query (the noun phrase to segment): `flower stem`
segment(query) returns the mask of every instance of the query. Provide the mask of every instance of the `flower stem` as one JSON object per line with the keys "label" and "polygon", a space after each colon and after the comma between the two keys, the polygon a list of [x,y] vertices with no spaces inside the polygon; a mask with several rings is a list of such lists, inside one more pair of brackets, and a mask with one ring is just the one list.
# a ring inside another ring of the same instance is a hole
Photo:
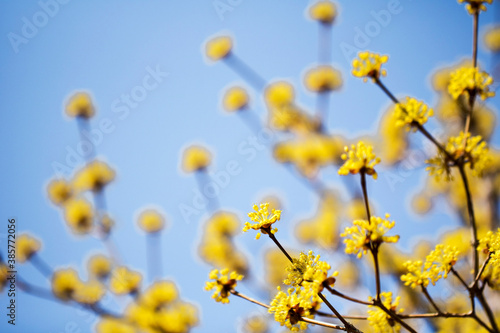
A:
{"label": "flower stem", "polygon": [[269,230],[268,234],[270,239],[273,240],[273,241],[283,253],[291,263],[293,263],[293,259],[292,258],[279,242],[274,235]]}

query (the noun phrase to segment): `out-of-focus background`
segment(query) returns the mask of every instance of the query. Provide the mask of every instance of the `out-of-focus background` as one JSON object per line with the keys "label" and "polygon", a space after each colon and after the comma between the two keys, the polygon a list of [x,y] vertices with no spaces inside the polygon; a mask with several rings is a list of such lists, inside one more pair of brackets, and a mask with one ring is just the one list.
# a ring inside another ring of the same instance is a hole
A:
{"label": "out-of-focus background", "polygon": [[[285,79],[294,84],[300,105],[312,111],[315,105],[315,96],[304,89],[302,78],[304,71],[318,61],[318,24],[306,16],[309,1],[222,0],[218,1],[4,1],[0,3],[0,95],[2,107],[0,122],[2,167],[0,201],[1,212],[0,249],[5,254],[8,217],[16,217],[18,232],[28,231],[44,242],[40,256],[54,268],[72,266],[85,276],[85,260],[92,254],[105,251],[100,241],[91,237],[75,237],[68,231],[61,213],[47,198],[46,185],[57,173],[68,178],[84,160],[78,151],[80,142],[76,122],[63,114],[64,102],[73,91],[84,90],[91,92],[97,113],[90,123],[95,130],[103,120],[112,125],[94,138],[96,153],[116,169],[117,177],[106,189],[107,206],[117,225],[112,237],[126,264],[146,274],[146,239],[136,224],[137,212],[145,206],[156,205],[166,214],[168,227],[162,234],[163,274],[178,284],[182,298],[197,305],[200,312],[200,323],[192,332],[238,331],[246,315],[263,311],[240,299],[232,298],[230,305],[216,304],[202,288],[212,267],[198,258],[197,249],[208,214],[195,205],[197,186],[195,178],[180,171],[180,161],[182,149],[191,143],[202,143],[211,149],[214,158],[210,170],[215,173],[226,168],[228,161],[236,160],[241,171],[219,187],[218,199],[222,207],[236,213],[243,223],[252,205],[269,194],[281,198],[283,213],[278,235],[286,247],[307,251],[310,246],[299,243],[294,234],[294,227],[299,220],[312,217],[317,209],[318,197],[273,159],[270,150],[253,148],[243,153],[240,145],[251,142],[253,134],[238,116],[224,113],[221,107],[222,91],[231,84],[237,83],[249,88],[252,109],[265,119],[265,106],[261,95],[223,63],[209,63],[204,56],[204,43],[211,36],[221,33],[232,35],[236,55],[267,80]],[[369,50],[389,55],[386,83],[398,96],[411,95],[432,105],[438,97],[431,87],[431,74],[439,67],[454,64],[471,55],[472,19],[465,9],[455,1],[368,0],[337,1],[339,14],[334,24],[331,37],[332,64],[343,73],[343,88],[332,95],[327,127],[349,139],[377,132],[379,118],[391,103],[378,88],[350,75],[351,62],[358,50]],[[458,224],[456,214],[446,205],[437,204],[425,218],[415,215],[410,208],[410,198],[421,186],[426,173],[424,163],[388,170],[380,167],[378,180],[369,182],[370,195],[379,214],[387,212],[397,221],[396,232],[401,235],[399,248],[408,249],[420,239],[436,240],[440,233]],[[17,296],[17,319],[15,328],[7,324],[5,313],[7,298],[4,292],[0,298],[0,332],[92,332],[97,316],[72,307],[19,292]],[[236,244],[248,256],[255,282],[241,285],[241,291],[264,300],[268,294],[257,291],[264,278],[262,259],[264,251],[272,247],[268,239],[254,240],[253,232],[236,236]],[[17,268],[24,280],[49,289],[49,283],[28,263]],[[500,16],[500,4],[494,3],[480,18],[480,37]],[[322,172],[327,185],[346,194],[345,184],[333,166]],[[493,72],[496,58],[483,47],[480,38],[479,63],[486,71]],[[147,75],[155,79],[144,95],[127,103],[127,97],[144,85]],[[105,305],[119,312],[131,300],[126,297],[109,298]],[[411,140],[418,151],[425,140],[416,133]],[[334,268],[340,264],[326,250],[318,249],[319,253],[330,259]],[[390,17],[381,21],[378,12],[392,8]],[[499,131],[493,134],[492,143],[500,144]],[[193,208],[190,215],[182,212],[186,206]],[[489,107],[498,107],[498,99],[493,99]],[[429,128],[436,128],[438,123],[432,120]]]}

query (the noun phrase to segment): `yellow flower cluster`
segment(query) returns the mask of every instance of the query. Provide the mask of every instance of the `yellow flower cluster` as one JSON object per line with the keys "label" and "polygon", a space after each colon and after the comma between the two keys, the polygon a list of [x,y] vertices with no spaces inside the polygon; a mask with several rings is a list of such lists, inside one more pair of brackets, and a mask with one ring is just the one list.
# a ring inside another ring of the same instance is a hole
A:
{"label": "yellow flower cluster", "polygon": [[105,317],[100,320],[96,326],[96,332],[99,333],[137,333],[133,325],[121,320]]}
{"label": "yellow flower cluster", "polygon": [[220,37],[215,37],[211,39],[206,43],[205,48],[206,53],[207,57],[213,61],[217,61],[226,57],[230,54],[232,47],[232,41],[230,37],[226,36],[218,36]]}
{"label": "yellow flower cluster", "polygon": [[490,259],[481,278],[486,280],[488,284],[492,289],[499,290],[500,288],[500,228],[496,232],[488,231],[486,235],[479,240],[479,245],[478,249],[490,257]]}
{"label": "yellow flower cluster", "polygon": [[208,291],[215,289],[215,293],[211,296],[218,302],[225,303],[230,303],[228,298],[231,291],[234,291],[234,289],[237,285],[237,281],[243,280],[243,275],[238,274],[237,272],[233,271],[230,274],[227,268],[220,271],[216,269],[212,270],[209,275],[209,279],[213,280],[215,281],[207,281],[206,283],[205,290]]}
{"label": "yellow flower cluster", "polygon": [[263,315],[252,315],[245,319],[242,329],[244,333],[266,333],[269,331],[269,327],[267,319],[267,317]]}
{"label": "yellow flower cluster", "polygon": [[370,78],[374,83],[382,76],[386,76],[386,70],[381,68],[382,64],[386,63],[388,59],[388,55],[382,55],[367,51],[358,53],[358,58],[354,59],[352,63],[353,68],[352,73],[355,77],[363,78],[363,81],[366,82]]}
{"label": "yellow flower cluster", "polygon": [[92,230],[94,223],[94,214],[92,205],[85,199],[81,198],[69,200],[64,206],[64,211],[65,219],[68,225],[74,233],[79,234],[84,234],[88,233]]}
{"label": "yellow flower cluster", "polygon": [[328,272],[331,268],[329,264],[320,260],[320,255],[314,255],[313,251],[309,251],[307,255],[301,252],[298,258],[294,258],[292,263],[285,269],[288,273],[287,277],[284,281],[285,284],[298,288],[302,287],[307,290],[310,290],[316,294],[322,291],[325,285],[333,286],[335,282],[335,278],[338,274],[337,270],[330,276],[328,276]]}
{"label": "yellow flower cluster", "polygon": [[377,179],[377,174],[374,168],[374,166],[380,163],[380,159],[373,152],[373,146],[365,144],[363,141],[359,141],[356,145],[352,145],[350,150],[347,146],[344,149],[345,153],[340,156],[345,162],[338,171],[338,175],[344,175],[362,173],[373,176],[374,179]]}
{"label": "yellow flower cluster", "polygon": [[481,72],[475,67],[462,67],[451,73],[448,87],[448,91],[453,98],[456,99],[462,95],[468,98],[473,94],[480,97],[483,100],[495,96],[495,91],[490,91],[490,87],[493,82],[493,78],[486,72]]}
{"label": "yellow flower cluster", "polygon": [[17,237],[16,244],[16,259],[21,263],[23,263],[30,259],[35,253],[39,251],[41,247],[41,242],[36,239],[26,234],[22,234]]}
{"label": "yellow flower cluster", "polygon": [[459,3],[467,3],[466,8],[469,13],[469,14],[473,15],[480,12],[482,9],[482,11],[486,11],[487,9],[485,5],[486,3],[488,4],[492,4],[493,0],[458,0]]}
{"label": "yellow flower cluster", "polygon": [[154,209],[148,209],[141,212],[138,219],[137,223],[141,229],[148,233],[154,233],[158,232],[164,228],[165,224],[165,219],[163,215],[158,211]]}
{"label": "yellow flower cluster", "polygon": [[403,103],[398,103],[395,108],[396,123],[394,124],[397,126],[404,127],[408,130],[413,129],[414,132],[418,129],[414,126],[417,124],[422,125],[426,123],[429,117],[432,117],[434,113],[433,109],[428,107],[423,101],[418,101],[416,98],[406,97],[406,101]]}
{"label": "yellow flower cluster", "polygon": [[223,106],[226,111],[231,112],[239,111],[247,107],[249,101],[249,97],[247,91],[241,87],[236,86],[228,89],[225,93],[223,97]]}
{"label": "yellow flower cluster", "polygon": [[86,282],[81,281],[77,273],[74,269],[62,269],[54,272],[52,279],[52,293],[58,298],[64,301],[74,300],[75,301],[82,304],[91,305],[95,304],[101,300],[107,290],[105,288],[101,283],[96,280],[90,280]]}
{"label": "yellow flower cluster", "polygon": [[[396,322],[384,311],[378,307],[370,305],[368,311],[368,320],[369,324],[375,333],[399,333],[401,329],[401,325]],[[403,309],[396,309],[399,306],[400,298],[398,295],[393,302],[393,297],[392,292],[381,292],[381,299],[383,304],[386,308],[391,310],[396,313],[400,313],[403,312]]]}
{"label": "yellow flower cluster", "polygon": [[90,96],[87,92],[77,92],[70,97],[66,105],[65,111],[68,116],[73,117],[81,117],[86,119],[90,118],[95,114],[95,110]]}
{"label": "yellow flower cluster", "polygon": [[424,287],[427,287],[430,281],[433,285],[441,278],[447,278],[450,268],[457,262],[459,253],[455,247],[447,246],[440,244],[438,244],[435,248],[426,258],[424,263],[421,261],[408,261],[403,264],[408,273],[401,276],[401,280],[406,284],[404,285],[414,288],[420,285]]}
{"label": "yellow flower cluster", "polygon": [[62,205],[66,203],[73,195],[73,188],[71,183],[63,179],[54,179],[48,184],[47,188],[49,199],[56,205]]}
{"label": "yellow flower cluster", "polygon": [[7,279],[9,275],[7,266],[3,263],[0,263],[0,292],[2,292],[4,287],[7,285]]}
{"label": "yellow flower cluster", "polygon": [[396,243],[399,239],[399,235],[391,236],[385,236],[386,233],[394,227],[395,221],[389,221],[390,214],[386,214],[385,218],[372,216],[369,221],[365,220],[355,220],[352,227],[346,227],[344,231],[341,235],[341,237],[345,237],[344,242],[346,245],[345,253],[350,254],[356,254],[358,258],[359,258],[374,246],[377,246],[384,242],[387,243]]}
{"label": "yellow flower cluster", "polygon": [[343,81],[342,80],[341,74],[339,71],[328,65],[323,65],[312,69],[306,72],[304,79],[304,83],[307,89],[313,92],[324,92],[331,91],[339,89],[342,85]]}
{"label": "yellow flower cluster", "polygon": [[234,214],[228,212],[220,211],[212,216],[207,222],[198,251],[201,258],[214,267],[221,268],[227,267],[240,273],[245,274],[247,270],[247,262],[243,253],[237,249],[232,240],[237,233],[240,232],[240,222]]}
{"label": "yellow flower cluster", "polygon": [[395,112],[395,107],[391,106],[384,113],[381,118],[377,132],[377,136],[379,140],[377,144],[378,152],[385,165],[393,165],[398,162],[402,161],[405,157],[408,146],[408,136],[404,127],[394,126],[395,123],[399,120]]}
{"label": "yellow flower cluster", "polygon": [[301,318],[313,318],[311,311],[316,306],[312,303],[315,299],[315,295],[304,289],[295,290],[292,288],[288,289],[286,293],[282,291],[280,287],[278,287],[278,292],[272,301],[268,312],[274,315],[275,321],[279,322],[281,326],[286,326],[290,331],[295,332],[307,329],[307,323],[301,320]]}
{"label": "yellow flower cluster", "polygon": [[429,165],[426,169],[430,171],[430,175],[434,175],[437,181],[444,176],[446,180],[452,180],[451,168],[458,159],[463,159],[462,161],[468,164],[474,176],[481,176],[485,168],[487,167],[490,160],[488,152],[489,151],[486,143],[481,136],[477,136],[471,137],[470,132],[465,135],[462,131],[458,136],[449,138],[448,142],[445,148],[446,150],[455,161],[451,161],[443,152],[439,151],[438,155],[426,161]]}
{"label": "yellow flower cluster", "polygon": [[136,293],[139,289],[142,279],[142,277],[140,273],[130,270],[126,266],[121,266],[114,269],[111,274],[110,285],[110,290],[114,293],[119,295],[126,294],[132,294]]}
{"label": "yellow flower cluster", "polygon": [[80,192],[89,190],[97,192],[101,191],[101,190],[115,178],[115,173],[113,169],[108,166],[105,162],[95,160],[87,165],[76,174],[73,181],[73,185],[76,190]]}
{"label": "yellow flower cluster", "polygon": [[316,20],[324,24],[331,24],[335,18],[337,13],[335,5],[330,1],[319,1],[310,7],[309,12],[310,17],[314,20]]}
{"label": "yellow flower cluster", "polygon": [[261,235],[261,232],[265,234],[273,234],[279,230],[276,228],[272,228],[272,226],[275,222],[280,220],[281,214],[281,210],[272,209],[270,217],[269,214],[270,214],[268,210],[269,206],[269,203],[262,203],[259,208],[256,204],[252,205],[255,212],[248,213],[248,217],[255,223],[246,222],[243,229],[243,233],[251,229],[258,230],[260,231],[256,234],[256,239],[259,239]]}
{"label": "yellow flower cluster", "polygon": [[[193,326],[197,325],[198,321],[197,309],[193,305],[178,300],[178,294],[176,286],[172,281],[156,281],[138,298],[126,308],[124,318],[125,324],[132,324],[136,329],[132,332],[141,331],[154,333],[169,332],[186,333],[190,331]],[[109,331],[103,331],[103,333],[114,333],[115,331],[111,330]]]}
{"label": "yellow flower cluster", "polygon": [[90,257],[87,263],[87,268],[90,276],[94,278],[100,279],[104,279],[110,274],[112,266],[111,261],[106,256],[102,255],[95,255]]}
{"label": "yellow flower cluster", "polygon": [[499,26],[495,26],[487,31],[484,36],[484,42],[487,48],[493,52],[499,52],[500,50],[500,28]]}
{"label": "yellow flower cluster", "polygon": [[332,137],[313,133],[302,137],[283,142],[276,145],[274,149],[274,156],[278,162],[285,163],[291,163],[295,165],[301,174],[309,178],[314,178],[317,174],[320,168],[330,165],[336,162],[342,149],[343,141],[340,137]]}
{"label": "yellow flower cluster", "polygon": [[205,148],[201,146],[193,145],[186,148],[183,153],[182,164],[182,168],[186,173],[190,173],[202,170],[206,168],[211,162],[212,157],[209,151]]}

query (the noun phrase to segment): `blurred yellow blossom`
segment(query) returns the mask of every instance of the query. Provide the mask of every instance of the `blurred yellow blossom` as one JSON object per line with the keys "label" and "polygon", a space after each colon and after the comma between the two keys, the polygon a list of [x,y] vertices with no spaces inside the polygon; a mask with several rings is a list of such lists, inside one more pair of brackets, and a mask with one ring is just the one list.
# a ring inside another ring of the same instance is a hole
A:
{"label": "blurred yellow blossom", "polygon": [[356,145],[351,145],[351,150],[346,146],[344,149],[345,153],[341,157],[345,162],[338,171],[338,175],[346,175],[350,174],[364,173],[368,175],[372,175],[374,179],[377,179],[377,174],[374,168],[374,166],[380,163],[380,159],[373,152],[373,146],[365,144],[363,141],[359,141]]}
{"label": "blurred yellow blossom", "polygon": [[186,148],[183,153],[182,162],[182,168],[184,172],[189,173],[201,170],[206,168],[211,162],[212,157],[209,151],[205,148],[197,145],[193,145]]}
{"label": "blurred yellow blossom", "polygon": [[52,291],[55,296],[64,301],[72,300],[74,292],[81,287],[82,283],[77,273],[74,269],[61,269],[54,272],[52,278]]}
{"label": "blurred yellow blossom", "polygon": [[140,295],[139,302],[144,306],[153,310],[156,310],[169,304],[176,300],[177,300],[178,294],[177,288],[174,282],[170,281],[156,281],[144,292]]}
{"label": "blurred yellow blossom", "polygon": [[484,35],[484,42],[487,48],[492,51],[495,52],[499,52],[500,50],[500,26],[496,26],[494,27],[489,29]]}
{"label": "blurred yellow blossom", "polygon": [[289,83],[285,81],[279,81],[271,84],[267,86],[264,93],[265,101],[272,107],[283,107],[292,104],[294,100],[295,96],[294,90],[293,86]]}
{"label": "blurred yellow blossom", "polygon": [[279,210],[272,209],[270,217],[268,209],[269,205],[268,203],[262,203],[259,208],[256,204],[252,205],[255,212],[248,213],[248,216],[254,224],[245,221],[245,225],[242,232],[246,232],[250,229],[259,230],[256,236],[256,240],[260,238],[261,232],[265,234],[273,234],[279,230],[271,227],[275,222],[280,220],[281,215],[281,211]]}
{"label": "blurred yellow blossom", "polygon": [[67,200],[71,198],[73,190],[71,183],[63,179],[54,179],[50,181],[47,187],[47,190],[49,198],[54,204],[59,205],[64,204]]}
{"label": "blurred yellow blossom", "polygon": [[474,67],[462,67],[451,73],[448,91],[453,98],[456,99],[462,95],[468,98],[473,94],[479,96],[483,101],[487,98],[495,96],[495,91],[490,91],[490,87],[493,82],[493,78],[486,72],[480,72],[478,68]]}
{"label": "blurred yellow blossom", "polygon": [[9,275],[7,266],[2,262],[0,262],[0,292],[2,292],[4,287],[7,285],[7,279]]}
{"label": "blurred yellow blossom", "polygon": [[209,275],[209,279],[215,281],[207,281],[206,283],[205,290],[208,291],[215,289],[215,291],[212,297],[218,302],[225,303],[230,303],[228,298],[231,291],[233,291],[237,284],[237,281],[241,280],[244,277],[233,270],[230,274],[227,268],[220,271],[216,269],[212,270]]}
{"label": "blurred yellow blossom", "polygon": [[64,213],[66,221],[69,226],[74,233],[79,234],[84,234],[89,233],[92,229],[94,222],[94,216],[93,209],[90,203],[86,200],[82,198],[70,200],[64,207]]}
{"label": "blurred yellow blossom", "polygon": [[136,333],[135,328],[124,320],[120,320],[112,318],[106,317],[102,317],[99,321],[96,326],[96,332],[99,333]]}
{"label": "blurred yellow blossom", "polygon": [[163,215],[158,211],[154,209],[148,209],[141,212],[138,218],[138,224],[141,229],[148,233],[154,233],[159,231],[163,229],[165,224],[165,219]]}
{"label": "blurred yellow blossom", "polygon": [[76,190],[80,192],[82,191],[91,190],[97,192],[101,191],[103,188],[115,178],[115,173],[113,169],[109,167],[109,165],[101,161],[95,160],[88,164],[80,170],[77,173],[74,178],[73,183]]}
{"label": "blurred yellow blossom", "polygon": [[330,1],[318,1],[312,5],[309,9],[309,14],[311,18],[325,24],[331,24],[336,17],[337,11],[335,5]]}
{"label": "blurred yellow blossom", "polygon": [[22,234],[17,237],[15,247],[16,245],[16,258],[18,262],[23,263],[30,259],[35,253],[39,251],[41,247],[41,243],[35,238],[27,234]]}
{"label": "blurred yellow blossom", "polygon": [[386,70],[381,68],[382,64],[386,63],[388,59],[388,55],[382,55],[367,51],[358,53],[358,58],[354,59],[352,63],[353,68],[352,73],[355,77],[363,78],[363,81],[366,82],[370,78],[374,82],[380,78],[380,76],[386,76]]}
{"label": "blurred yellow blossom", "polygon": [[106,256],[102,255],[95,255],[91,257],[90,257],[87,264],[88,271],[90,276],[100,279],[107,277],[111,271],[111,261]]}
{"label": "blurred yellow blossom", "polygon": [[134,293],[138,291],[142,280],[142,277],[140,273],[130,270],[126,267],[122,266],[118,267],[112,271],[110,283],[110,289],[113,293],[118,294],[130,294]]}
{"label": "blurred yellow blossom", "polygon": [[70,97],[66,105],[65,111],[68,116],[73,117],[91,118],[95,114],[95,110],[91,98],[89,94],[85,92],[77,92]]}
{"label": "blurred yellow blossom", "polygon": [[91,280],[85,283],[81,283],[74,291],[72,295],[72,299],[81,304],[91,305],[95,304],[101,300],[104,295],[106,291],[105,287],[99,282],[95,280]]}
{"label": "blurred yellow blossom", "polygon": [[399,240],[399,236],[385,236],[386,233],[394,227],[396,221],[389,221],[390,214],[386,214],[385,218],[379,217],[371,216],[370,222],[366,220],[355,220],[352,227],[346,227],[344,231],[341,235],[341,237],[345,237],[344,242],[346,245],[345,253],[350,254],[356,254],[358,258],[361,258],[364,253],[365,255],[372,245],[377,246],[384,242],[387,243],[395,243]]}
{"label": "blurred yellow blossom", "polygon": [[223,106],[226,111],[231,112],[238,111],[243,109],[247,107],[249,101],[249,97],[247,91],[241,87],[236,86],[228,89],[225,93],[223,99]]}
{"label": "blurred yellow blossom", "polygon": [[244,320],[244,321],[242,329],[244,333],[267,333],[269,328],[267,317],[263,315],[252,315],[248,317]]}
{"label": "blurred yellow blossom", "polygon": [[230,37],[226,36],[218,36],[220,37],[215,37],[211,39],[206,43],[205,48],[206,54],[209,59],[216,61],[222,59],[226,57],[230,54],[232,47],[232,41]]}
{"label": "blurred yellow blossom", "polygon": [[395,125],[398,126],[404,126],[408,130],[413,129],[413,131],[417,131],[416,124],[423,125],[427,122],[428,118],[433,116],[434,112],[433,109],[428,107],[423,101],[419,101],[414,98],[406,97],[406,101],[402,103],[398,103],[395,107],[396,118],[397,118]]}
{"label": "blurred yellow blossom", "polygon": [[406,131],[403,127],[395,126],[394,125],[398,120],[393,105],[384,112],[381,118],[377,132],[377,136],[379,140],[377,144],[381,158],[384,164],[388,165],[392,165],[403,160],[406,155],[406,151],[408,147],[408,137]]}
{"label": "blurred yellow blossom", "polygon": [[342,79],[341,74],[339,71],[328,65],[321,65],[323,66],[318,66],[307,71],[304,77],[304,81],[305,87],[309,90],[313,92],[320,92],[331,91],[339,89],[342,85]]}

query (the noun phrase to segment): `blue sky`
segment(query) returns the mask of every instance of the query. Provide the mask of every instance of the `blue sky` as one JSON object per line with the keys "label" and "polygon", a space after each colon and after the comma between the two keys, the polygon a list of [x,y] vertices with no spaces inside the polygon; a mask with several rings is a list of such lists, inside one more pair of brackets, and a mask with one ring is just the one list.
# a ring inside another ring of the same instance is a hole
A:
{"label": "blue sky", "polygon": [[[2,165],[0,203],[2,218],[17,217],[18,232],[29,231],[43,240],[41,255],[53,268],[71,265],[84,273],[84,261],[90,254],[104,250],[97,240],[70,236],[59,211],[46,198],[45,187],[56,171],[54,165],[64,165],[66,173],[74,170],[67,160],[71,151],[77,151],[79,142],[76,123],[63,116],[63,102],[71,92],[83,89],[92,93],[97,109],[92,125],[94,129],[105,123],[106,130],[97,146],[97,153],[117,169],[117,179],[106,191],[109,209],[118,225],[114,238],[122,255],[131,266],[146,272],[145,241],[135,224],[134,216],[141,207],[151,204],[161,207],[168,217],[169,227],[163,235],[164,274],[178,283],[183,297],[201,307],[201,325],[192,332],[234,331],[235,319],[257,309],[239,300],[233,300],[230,306],[215,305],[202,288],[210,267],[196,258],[196,245],[199,240],[204,213],[185,219],[178,208],[192,203],[196,180],[180,172],[179,161],[181,149],[192,142],[203,142],[214,151],[214,171],[225,169],[228,161],[237,160],[243,170],[219,193],[222,206],[239,214],[243,221],[252,204],[264,194],[277,192],[285,203],[284,219],[292,226],[281,228],[286,245],[301,247],[293,238],[293,222],[313,214],[318,198],[271,160],[269,150],[259,151],[250,162],[238,152],[237,146],[253,135],[237,117],[225,115],[220,108],[221,91],[230,84],[244,82],[224,64],[207,64],[202,53],[202,45],[210,35],[228,32],[235,40],[234,52],[267,80],[286,79],[295,84],[300,104],[313,107],[315,98],[302,87],[302,73],[317,60],[318,26],[304,15],[309,2],[293,0],[222,0],[227,11],[217,12],[216,1],[91,1],[72,0],[50,7],[51,16],[40,14],[50,1],[0,1],[0,96],[2,103],[0,121]],[[472,20],[462,6],[453,1],[370,0],[338,1],[340,14],[334,26],[331,43],[333,64],[343,72],[344,84],[341,92],[333,95],[328,125],[331,130],[350,137],[375,131],[380,114],[390,103],[377,88],[350,76],[351,53],[345,51],[345,47],[357,47],[390,55],[385,82],[398,95],[408,94],[431,103],[437,99],[430,87],[429,78],[433,69],[471,56]],[[453,217],[440,208],[424,222],[407,211],[409,194],[422,181],[423,171],[421,167],[392,191],[383,177],[369,185],[380,211],[389,211],[397,221],[405,221],[400,229],[403,245],[412,243],[412,235],[436,239],[436,221],[443,227],[453,224]],[[95,319],[72,308],[21,293],[18,297],[17,332],[90,332]],[[153,85],[141,101],[127,110],[122,98],[144,84],[145,77],[157,72]],[[255,242],[252,235],[241,235],[237,240],[247,253],[258,253],[253,260],[259,262],[262,251],[270,246],[264,239]],[[26,280],[48,288],[42,276],[30,266],[18,268]],[[390,20],[376,32],[374,13],[393,8]],[[259,92],[251,91],[252,107],[263,117],[264,105]],[[494,21],[494,7],[481,16],[480,33]],[[328,170],[325,178],[330,186],[341,188],[342,183],[334,170]],[[479,62],[489,70],[492,56],[480,47]],[[365,41],[356,39],[357,32],[375,29]],[[6,322],[2,311],[0,331],[15,332]],[[2,293],[0,308],[8,300]],[[499,144],[500,136],[496,132],[494,142]]]}

